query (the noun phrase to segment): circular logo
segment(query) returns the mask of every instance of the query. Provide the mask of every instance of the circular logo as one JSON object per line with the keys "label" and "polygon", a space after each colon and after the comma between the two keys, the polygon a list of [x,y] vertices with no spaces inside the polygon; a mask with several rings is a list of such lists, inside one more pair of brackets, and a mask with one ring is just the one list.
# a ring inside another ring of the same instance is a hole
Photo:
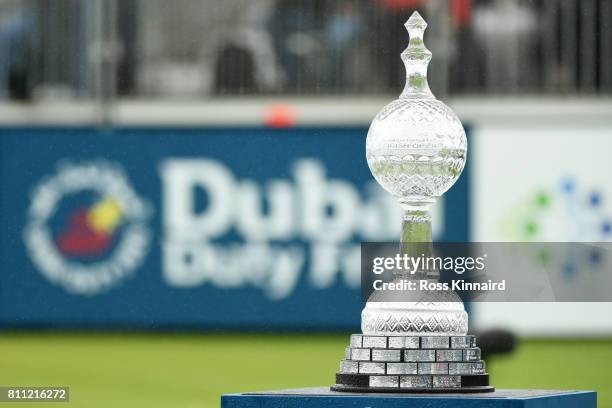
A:
{"label": "circular logo", "polygon": [[55,174],[45,179],[33,190],[24,233],[25,244],[30,258],[40,272],[50,281],[63,287],[69,292],[82,295],[94,295],[109,289],[133,273],[142,263],[148,251],[152,234],[147,224],[151,211],[150,205],[142,200],[132,188],[120,166],[105,162],[94,162],[82,164],[62,164]]}

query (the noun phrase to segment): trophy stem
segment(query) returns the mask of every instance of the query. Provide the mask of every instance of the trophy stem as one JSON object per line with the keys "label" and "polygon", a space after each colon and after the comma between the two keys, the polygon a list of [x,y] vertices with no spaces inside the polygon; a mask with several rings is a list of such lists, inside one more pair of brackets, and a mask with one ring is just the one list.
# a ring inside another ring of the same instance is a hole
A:
{"label": "trophy stem", "polygon": [[[402,226],[402,232],[399,251],[400,255],[406,255],[412,258],[427,258],[433,256],[432,232],[429,210],[429,203],[417,205],[404,205],[404,212]],[[438,277],[437,270],[427,270],[425,269],[414,274],[404,274],[396,271],[397,278],[406,278],[413,279],[422,278],[424,274],[427,277]]]}
{"label": "trophy stem", "polygon": [[432,240],[431,219],[428,206],[422,206],[418,207],[411,207],[405,210],[403,217],[401,241],[402,244],[431,242]]}

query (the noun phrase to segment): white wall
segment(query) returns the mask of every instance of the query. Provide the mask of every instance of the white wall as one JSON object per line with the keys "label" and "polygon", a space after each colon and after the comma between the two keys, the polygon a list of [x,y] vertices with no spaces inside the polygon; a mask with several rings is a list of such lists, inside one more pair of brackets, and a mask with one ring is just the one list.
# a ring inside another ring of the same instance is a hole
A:
{"label": "white wall", "polygon": [[[508,115],[507,120],[488,120],[474,124],[474,148],[471,152],[472,168],[472,202],[473,240],[493,242],[502,241],[524,241],[597,242],[609,240],[612,236],[602,233],[601,223],[612,220],[612,110],[597,117],[564,111],[548,111],[540,117],[535,113],[529,117]],[[474,303],[474,325],[480,328],[501,327],[511,328],[519,334],[540,336],[557,335],[571,336],[612,334],[612,303]],[[537,226],[533,235],[525,231],[526,222]],[[545,206],[537,204],[538,194],[543,194],[548,200]],[[600,197],[600,205],[593,205],[590,200],[593,192]],[[571,180],[574,190],[567,191],[566,185]],[[560,270],[556,279],[565,279]]]}

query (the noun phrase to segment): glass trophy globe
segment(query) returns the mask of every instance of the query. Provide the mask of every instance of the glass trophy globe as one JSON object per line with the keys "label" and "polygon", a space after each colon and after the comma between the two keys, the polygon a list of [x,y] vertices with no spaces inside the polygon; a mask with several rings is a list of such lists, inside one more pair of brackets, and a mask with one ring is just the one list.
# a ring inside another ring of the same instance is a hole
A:
{"label": "glass trophy globe", "polygon": [[[432,242],[429,207],[456,182],[464,167],[467,150],[467,139],[461,122],[450,108],[432,94],[427,81],[427,68],[433,54],[424,46],[423,36],[427,24],[416,11],[406,23],[410,38],[408,47],[401,55],[407,71],[406,85],[400,96],[382,109],[376,116],[370,126],[366,142],[366,156],[369,168],[377,182],[388,192],[398,199],[404,213],[400,251],[415,256],[432,255],[431,245],[422,245]],[[362,313],[362,330],[364,334],[423,333],[442,336],[467,334],[467,316],[460,298],[452,291],[408,293],[406,302],[386,302],[382,299],[376,299],[377,293],[373,293]],[[437,280],[437,271],[422,271],[413,276],[396,276],[396,278],[422,278]]]}

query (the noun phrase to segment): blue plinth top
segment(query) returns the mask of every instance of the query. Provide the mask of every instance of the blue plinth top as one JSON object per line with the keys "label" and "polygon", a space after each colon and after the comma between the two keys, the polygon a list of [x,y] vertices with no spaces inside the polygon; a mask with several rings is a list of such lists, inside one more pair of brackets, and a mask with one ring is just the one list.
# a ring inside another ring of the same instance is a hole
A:
{"label": "blue plinth top", "polygon": [[294,389],[223,395],[221,399],[221,408],[326,408],[330,407],[339,408],[360,408],[367,407],[404,408],[408,406],[412,408],[563,408],[596,408],[596,392],[592,391],[532,390],[498,390],[489,393],[471,394],[369,394],[337,392],[330,391],[328,387]]}

